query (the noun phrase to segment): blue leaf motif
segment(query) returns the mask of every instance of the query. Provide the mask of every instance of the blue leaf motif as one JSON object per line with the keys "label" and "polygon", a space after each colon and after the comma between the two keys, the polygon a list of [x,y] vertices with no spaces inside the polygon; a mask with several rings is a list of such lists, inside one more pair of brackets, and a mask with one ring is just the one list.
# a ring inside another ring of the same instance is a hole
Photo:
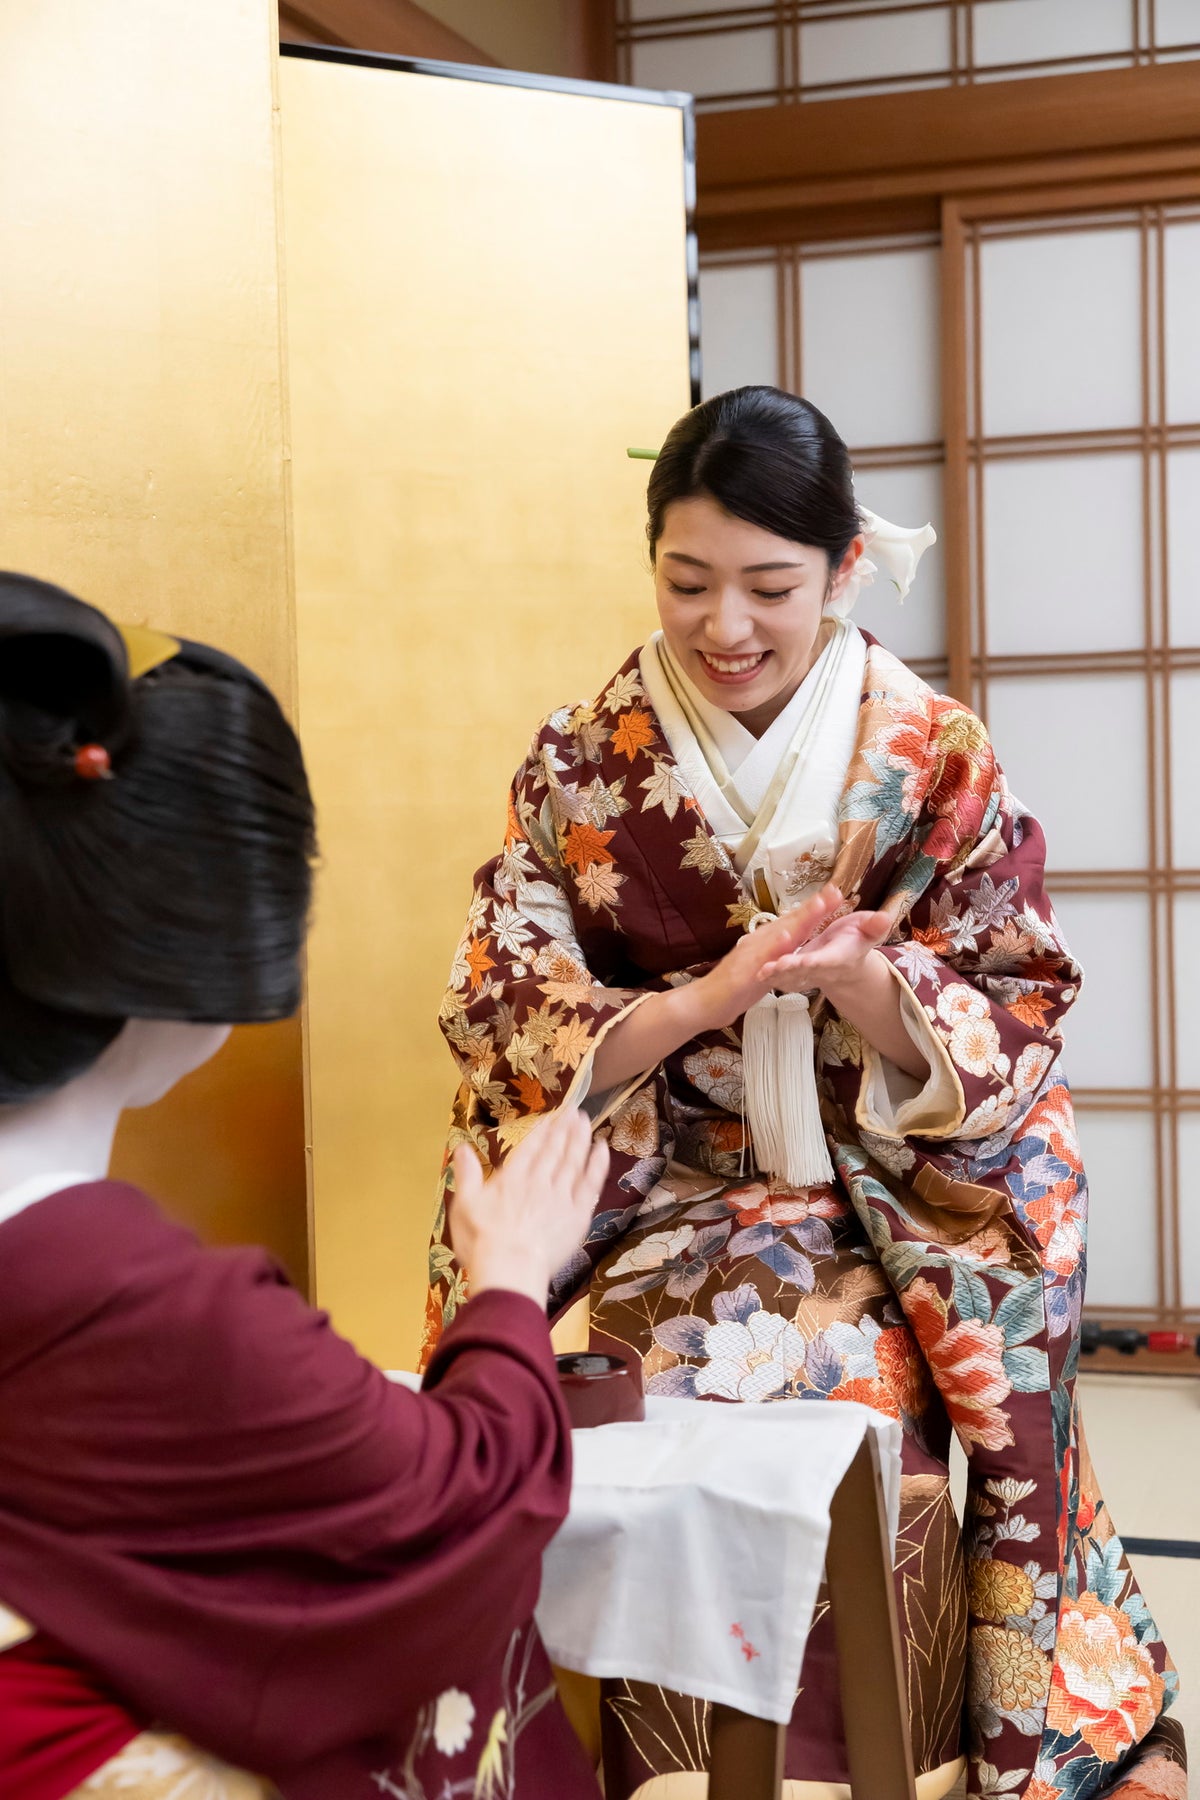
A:
{"label": "blue leaf motif", "polygon": [[709,1276],[710,1266],[706,1260],[701,1259],[687,1263],[682,1268],[678,1268],[668,1277],[665,1290],[667,1294],[677,1298],[688,1298],[700,1289]]}
{"label": "blue leaf motif", "polygon": [[614,1239],[634,1217],[639,1209],[637,1204],[626,1208],[605,1210],[594,1215],[585,1243],[590,1244],[602,1244]]}
{"label": "blue leaf motif", "polygon": [[662,1269],[635,1277],[629,1281],[611,1286],[602,1290],[597,1302],[597,1306],[638,1297],[662,1283]]}
{"label": "blue leaf motif", "polygon": [[954,1303],[961,1319],[989,1323],[993,1316],[993,1307],[991,1294],[985,1279],[972,1273],[960,1263],[955,1266],[953,1276],[953,1293]]}
{"label": "blue leaf motif", "polygon": [[790,1234],[796,1242],[812,1255],[831,1255],[835,1249],[831,1230],[826,1220],[810,1217],[789,1228]]}
{"label": "blue leaf motif", "polygon": [[718,1322],[729,1322],[746,1323],[752,1314],[762,1310],[762,1300],[757,1288],[750,1284],[746,1284],[718,1294],[713,1299],[713,1318]]}
{"label": "blue leaf motif", "polygon": [[912,815],[903,806],[904,789],[907,778],[906,770],[889,767],[879,752],[867,752],[863,759],[877,778],[876,782],[857,782],[845,796],[839,813],[843,819],[877,821],[875,852],[877,860],[889,849],[902,841],[909,829]]}
{"label": "blue leaf motif", "polygon": [[681,1356],[699,1356],[705,1354],[705,1336],[708,1328],[704,1320],[690,1315],[681,1315],[659,1321],[653,1328],[653,1338],[659,1345]]}
{"label": "blue leaf motif", "polygon": [[688,1258],[710,1258],[725,1246],[729,1236],[732,1220],[724,1224],[706,1226],[697,1232],[687,1248]]}
{"label": "blue leaf motif", "polygon": [[785,1242],[779,1242],[759,1253],[759,1259],[781,1279],[807,1293],[812,1291],[815,1280],[813,1266],[807,1257]]}
{"label": "blue leaf motif", "polygon": [[686,1398],[697,1398],[695,1385],[697,1370],[687,1366],[678,1366],[655,1374],[646,1384],[646,1393],[656,1396]]}
{"label": "blue leaf motif", "polygon": [[1003,1357],[1003,1367],[1015,1393],[1043,1393],[1049,1390],[1049,1370],[1047,1352],[1027,1345],[1007,1350]]}
{"label": "blue leaf motif", "polygon": [[995,1313],[995,1322],[1003,1332],[1006,1344],[1010,1348],[1027,1342],[1043,1329],[1045,1313],[1045,1297],[1041,1276],[1034,1276],[1018,1287],[1013,1287],[1001,1302]]}
{"label": "blue leaf motif", "polygon": [[729,1238],[727,1252],[730,1257],[754,1255],[775,1244],[779,1235],[777,1228],[766,1222],[757,1222],[736,1232]]}
{"label": "blue leaf motif", "polygon": [[[1058,1763],[1054,1776],[1054,1783],[1064,1800],[1081,1800],[1082,1796],[1090,1795],[1100,1786],[1104,1770],[1099,1758],[1088,1754],[1078,1754],[1077,1749],[1083,1744],[1081,1734],[1077,1734],[1070,1739],[1063,1739],[1064,1749],[1057,1754],[1066,1756],[1067,1760]],[[1041,1753],[1048,1758],[1052,1753],[1044,1740]]]}
{"label": "blue leaf motif", "polygon": [[686,1220],[695,1222],[719,1220],[727,1220],[730,1215],[730,1209],[722,1195],[696,1203],[683,1215]]}
{"label": "blue leaf motif", "polygon": [[1123,1547],[1118,1538],[1113,1537],[1102,1548],[1094,1544],[1089,1549],[1086,1567],[1087,1586],[1103,1604],[1115,1606],[1119,1604],[1120,1596],[1127,1579],[1126,1570],[1122,1567]]}
{"label": "blue leaf motif", "polygon": [[843,1371],[842,1361],[829,1343],[824,1334],[820,1333],[810,1341],[805,1360],[805,1373],[812,1386],[822,1395],[829,1395],[840,1385]]}

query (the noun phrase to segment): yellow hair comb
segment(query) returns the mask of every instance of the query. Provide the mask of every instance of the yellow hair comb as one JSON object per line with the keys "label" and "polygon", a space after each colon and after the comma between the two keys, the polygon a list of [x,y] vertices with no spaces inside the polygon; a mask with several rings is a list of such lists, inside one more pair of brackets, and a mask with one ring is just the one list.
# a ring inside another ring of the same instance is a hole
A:
{"label": "yellow hair comb", "polygon": [[130,679],[135,680],[178,655],[182,647],[178,640],[148,627],[116,624],[116,628],[124,642],[128,658]]}

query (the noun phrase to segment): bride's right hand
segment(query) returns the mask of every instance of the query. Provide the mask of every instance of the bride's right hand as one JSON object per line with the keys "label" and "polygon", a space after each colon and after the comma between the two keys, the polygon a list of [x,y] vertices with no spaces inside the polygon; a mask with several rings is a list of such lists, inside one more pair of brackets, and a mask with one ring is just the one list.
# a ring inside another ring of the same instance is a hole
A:
{"label": "bride's right hand", "polygon": [[732,1024],[775,986],[773,968],[776,962],[806,944],[843,903],[843,897],[836,887],[829,883],[814,896],[771,922],[747,932],[729,952],[706,974],[690,986],[694,1002],[702,1009],[706,1029],[719,1029]]}

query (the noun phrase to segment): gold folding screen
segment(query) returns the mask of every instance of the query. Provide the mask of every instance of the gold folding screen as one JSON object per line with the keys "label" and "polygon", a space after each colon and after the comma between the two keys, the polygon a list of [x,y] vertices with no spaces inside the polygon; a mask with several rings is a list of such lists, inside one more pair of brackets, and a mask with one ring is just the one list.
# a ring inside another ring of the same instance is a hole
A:
{"label": "gold folding screen", "polygon": [[[272,7],[262,0],[204,9],[176,0],[41,0],[0,9],[0,567],[52,578],[123,618],[215,640],[256,667],[290,705],[294,640],[287,539],[273,98],[276,61]],[[304,1279],[305,1179],[299,1027],[293,1024],[238,1033],[215,1063],[150,1112],[128,1116],[117,1145],[116,1172],[143,1182],[211,1238],[265,1241]]]}
{"label": "gold folding screen", "polygon": [[[450,79],[409,65],[297,60],[283,64],[286,197],[281,191],[274,0],[199,9],[180,0],[41,0],[0,14],[0,564],[61,582],[122,618],[212,640],[247,660],[299,714],[321,814],[323,846],[307,1031],[311,1081],[312,1285],[342,1328],[382,1361],[412,1362],[419,1334],[425,1246],[454,1074],[434,1017],[475,868],[500,839],[507,781],[541,712],[594,690],[651,623],[642,529],[646,465],[626,460],[626,445],[656,442],[690,398],[684,154],[691,120],[680,104],[491,72],[487,80]],[[266,1242],[304,1283],[310,1229],[300,1024],[239,1031],[219,1059],[121,1131],[115,1165],[212,1240]],[[289,475],[289,391],[295,436],[294,491]],[[300,606],[293,606],[293,528]]]}
{"label": "gold folding screen", "polygon": [[425,1288],[425,1251],[455,1070],[434,1021],[476,867],[498,848],[507,785],[540,715],[592,693],[652,625],[643,529],[646,464],[627,460],[627,445],[655,444],[689,401],[684,149],[688,116],[678,105],[496,80],[460,79],[332,56],[284,58],[281,95],[301,725],[319,806],[325,863],[310,957],[308,1028],[317,1298],[368,1353],[388,1364],[412,1364]]}

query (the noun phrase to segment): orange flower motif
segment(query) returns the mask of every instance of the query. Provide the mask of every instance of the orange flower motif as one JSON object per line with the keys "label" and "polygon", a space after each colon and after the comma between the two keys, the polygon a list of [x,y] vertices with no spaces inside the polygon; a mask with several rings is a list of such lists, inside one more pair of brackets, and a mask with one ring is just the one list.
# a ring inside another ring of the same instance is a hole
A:
{"label": "orange flower motif", "polygon": [[1003,1368],[1004,1335],[998,1325],[967,1319],[947,1330],[947,1307],[931,1282],[919,1277],[903,1292],[905,1314],[921,1346],[951,1420],[962,1440],[996,1450],[1014,1443],[1010,1420],[998,1404],[1011,1393],[1011,1384]]}
{"label": "orange flower motif", "polygon": [[912,1333],[903,1327],[893,1327],[883,1331],[875,1343],[875,1354],[881,1380],[889,1392],[894,1395],[901,1411],[918,1418],[927,1406],[929,1390],[928,1373]]}
{"label": "orange flower motif", "polygon": [[1120,1787],[1121,1800],[1188,1800],[1188,1782],[1187,1771],[1183,1766],[1164,1755],[1151,1755],[1138,1762],[1135,1777],[1122,1781]]}
{"label": "orange flower motif", "polygon": [[784,1226],[796,1224],[810,1218],[832,1219],[844,1216],[845,1206],[832,1191],[819,1189],[807,1191],[772,1191],[762,1181],[727,1190],[722,1197],[725,1204],[736,1213],[738,1224],[744,1226],[762,1223]]}
{"label": "orange flower motif", "polygon": [[900,1417],[900,1406],[895,1394],[879,1379],[859,1377],[842,1384],[827,1396],[831,1400],[852,1402],[864,1405],[896,1419]]}
{"label": "orange flower motif", "polygon": [[1062,1790],[1048,1783],[1039,1777],[1035,1777],[1024,1790],[1024,1800],[1060,1800]]}
{"label": "orange flower motif", "polygon": [[714,1119],[703,1123],[703,1142],[714,1152],[720,1154],[738,1153],[746,1146],[747,1136],[740,1122],[735,1119]]}
{"label": "orange flower motif", "polygon": [[1102,1761],[1114,1761],[1145,1736],[1160,1710],[1165,1685],[1147,1649],[1139,1643],[1128,1615],[1087,1591],[1074,1601],[1066,1600],[1060,1617],[1047,1719],[1049,1726],[1069,1736],[1078,1730]]}
{"label": "orange flower motif", "polygon": [[612,743],[615,751],[626,756],[631,763],[641,750],[653,741],[656,734],[648,713],[635,709],[620,715],[612,734]]}
{"label": "orange flower motif", "polygon": [[470,971],[470,985],[473,990],[481,987],[486,971],[496,966],[493,960],[487,954],[491,941],[491,936],[480,939],[473,937],[467,948],[465,960]]}
{"label": "orange flower motif", "polygon": [[520,1097],[523,1106],[528,1113],[537,1113],[547,1110],[547,1097],[542,1084],[533,1076],[523,1074],[517,1077],[514,1084]]}
{"label": "orange flower motif", "polygon": [[576,822],[569,827],[563,854],[566,862],[575,866],[581,876],[590,863],[612,863],[616,859],[606,847],[615,834],[613,831],[602,831],[587,823]]}

